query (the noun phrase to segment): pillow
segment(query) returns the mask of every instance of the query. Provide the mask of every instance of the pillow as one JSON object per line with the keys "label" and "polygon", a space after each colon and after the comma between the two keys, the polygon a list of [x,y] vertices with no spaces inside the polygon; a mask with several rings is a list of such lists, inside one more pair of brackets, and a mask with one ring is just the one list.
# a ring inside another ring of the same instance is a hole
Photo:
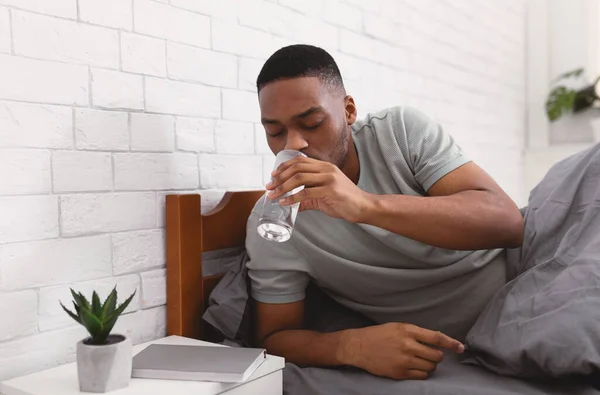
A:
{"label": "pillow", "polygon": [[480,365],[501,374],[532,378],[579,376],[583,375],[594,380],[598,377],[600,365],[600,144],[570,157],[556,164],[530,195],[529,204],[525,212],[525,239],[522,247],[508,251],[508,270],[517,274],[491,300],[467,335],[465,344],[472,357],[464,362]]}

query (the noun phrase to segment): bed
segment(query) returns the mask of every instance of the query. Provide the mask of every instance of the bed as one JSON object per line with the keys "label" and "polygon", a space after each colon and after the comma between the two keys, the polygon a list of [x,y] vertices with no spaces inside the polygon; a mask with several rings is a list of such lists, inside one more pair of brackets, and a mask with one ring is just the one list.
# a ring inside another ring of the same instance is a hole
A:
{"label": "bed", "polygon": [[[217,342],[223,341],[225,336],[202,318],[210,303],[210,295],[223,278],[223,273],[207,272],[205,262],[207,256],[217,251],[243,250],[246,230],[246,220],[255,203],[264,191],[227,192],[219,205],[209,212],[201,215],[201,199],[199,194],[183,195],[174,194],[166,196],[167,284],[167,334]],[[373,376],[352,368],[326,369],[310,367],[301,368],[288,362],[284,371],[284,392],[289,395],[312,394],[463,394],[487,394],[496,395],[519,394],[600,394],[593,386],[579,380],[528,380],[500,375],[482,367],[466,364],[458,357],[449,356],[439,366],[436,372],[427,381],[396,381]]]}

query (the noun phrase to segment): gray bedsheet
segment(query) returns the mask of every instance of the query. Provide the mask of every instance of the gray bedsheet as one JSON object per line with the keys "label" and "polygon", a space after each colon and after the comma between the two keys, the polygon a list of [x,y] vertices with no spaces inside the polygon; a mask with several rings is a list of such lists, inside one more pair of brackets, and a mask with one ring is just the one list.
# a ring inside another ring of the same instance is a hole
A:
{"label": "gray bedsheet", "polygon": [[362,371],[342,369],[338,370],[331,370],[315,368],[300,368],[289,363],[284,370],[284,393],[290,395],[371,395],[507,395],[511,394],[546,395],[596,395],[600,393],[590,387],[566,382],[555,382],[537,383],[501,376],[479,367],[462,364],[459,358],[455,356],[448,356],[438,367],[437,371],[426,381],[397,381],[376,377]]}

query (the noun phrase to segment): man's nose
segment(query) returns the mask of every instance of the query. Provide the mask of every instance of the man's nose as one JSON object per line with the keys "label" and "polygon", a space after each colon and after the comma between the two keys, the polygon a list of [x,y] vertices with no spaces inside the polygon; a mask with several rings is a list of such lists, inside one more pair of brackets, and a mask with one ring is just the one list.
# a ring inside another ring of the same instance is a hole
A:
{"label": "man's nose", "polygon": [[301,151],[308,147],[308,143],[298,131],[288,130],[286,142],[284,149],[288,150],[292,150]]}

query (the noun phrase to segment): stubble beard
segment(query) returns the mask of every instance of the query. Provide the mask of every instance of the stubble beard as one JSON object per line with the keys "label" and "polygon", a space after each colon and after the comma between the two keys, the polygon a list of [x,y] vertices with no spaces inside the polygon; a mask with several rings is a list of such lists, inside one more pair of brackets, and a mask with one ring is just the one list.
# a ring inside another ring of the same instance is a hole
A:
{"label": "stubble beard", "polygon": [[341,131],[339,140],[335,147],[331,157],[332,161],[338,168],[343,169],[346,163],[349,149],[348,145],[349,141],[349,136],[347,128],[345,124]]}

